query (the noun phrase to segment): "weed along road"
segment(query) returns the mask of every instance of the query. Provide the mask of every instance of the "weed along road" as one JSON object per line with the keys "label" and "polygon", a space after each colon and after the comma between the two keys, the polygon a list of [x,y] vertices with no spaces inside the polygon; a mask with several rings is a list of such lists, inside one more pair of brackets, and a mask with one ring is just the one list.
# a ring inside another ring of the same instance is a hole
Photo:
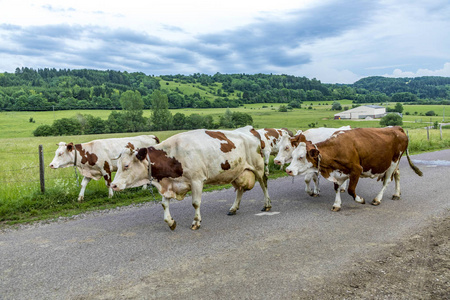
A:
{"label": "weed along road", "polygon": [[[342,195],[342,211],[331,212],[334,199],[333,184],[320,177],[321,196],[314,199],[305,193],[303,177],[287,177],[269,181],[269,191],[273,206],[270,212],[261,212],[264,203],[262,191],[257,187],[244,194],[239,211],[233,216],[226,215],[236,196],[233,189],[204,193],[202,201],[202,224],[200,230],[192,231],[190,227],[194,213],[190,197],[180,202],[171,201],[172,217],[177,221],[177,228],[172,232],[163,220],[162,205],[152,203],[105,212],[95,212],[71,219],[45,224],[30,225],[19,229],[7,229],[0,233],[0,299],[246,299],[282,299],[301,298],[304,293],[323,286],[359,261],[376,257],[400,241],[412,236],[438,219],[449,216],[450,150],[412,156],[413,161],[424,173],[424,177],[418,177],[403,158],[400,167],[401,177],[402,201],[389,200],[394,191],[394,183],[390,183],[380,206],[358,204],[346,193]],[[360,195],[370,202],[383,186],[375,180],[361,179],[357,188]]]}

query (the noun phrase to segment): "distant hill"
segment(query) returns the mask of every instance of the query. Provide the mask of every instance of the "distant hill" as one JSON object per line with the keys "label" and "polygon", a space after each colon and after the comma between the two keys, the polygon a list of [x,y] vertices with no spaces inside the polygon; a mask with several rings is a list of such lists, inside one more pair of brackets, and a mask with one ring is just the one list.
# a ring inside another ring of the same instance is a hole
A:
{"label": "distant hill", "polygon": [[388,97],[398,93],[408,92],[414,94],[420,99],[431,98],[429,99],[444,98],[448,99],[450,94],[450,77],[427,76],[412,78],[392,78],[377,76],[373,76],[360,79],[351,86],[357,89],[364,89],[373,92],[378,92],[386,94]]}
{"label": "distant hill", "polygon": [[31,68],[17,68],[14,73],[0,73],[0,110],[58,110],[81,109],[101,109],[114,110],[121,109],[120,100],[122,93],[128,90],[139,91],[146,109],[151,108],[151,96],[154,90],[160,90],[168,96],[169,108],[191,108],[234,107],[248,103],[286,103],[289,107],[298,108],[303,102],[322,101],[337,101],[345,99],[352,100],[356,103],[383,103],[387,101],[409,102],[424,101],[447,101],[450,97],[450,77],[391,78],[381,77],[370,77],[364,78],[350,85],[336,84],[323,84],[318,79],[287,75],[259,74],[224,74],[218,73],[211,75],[197,73],[190,75],[169,75],[153,76],[138,72],[129,73],[125,71],[80,69],[76,70],[47,68],[35,70]]}

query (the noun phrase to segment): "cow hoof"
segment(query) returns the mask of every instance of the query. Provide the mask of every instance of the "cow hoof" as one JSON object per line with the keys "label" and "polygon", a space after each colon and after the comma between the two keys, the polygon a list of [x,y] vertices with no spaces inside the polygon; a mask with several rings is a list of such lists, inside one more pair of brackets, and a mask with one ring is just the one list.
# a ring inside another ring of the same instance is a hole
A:
{"label": "cow hoof", "polygon": [[341,208],[339,207],[333,206],[332,211],[337,212],[341,210]]}
{"label": "cow hoof", "polygon": [[314,193],[313,192],[312,197],[319,197],[319,193]]}
{"label": "cow hoof", "polygon": [[85,199],[83,198],[85,197],[82,196],[78,197],[77,201],[78,199],[78,202],[81,202]]}
{"label": "cow hoof", "polygon": [[341,194],[342,193],[345,193],[345,189],[340,189]]}
{"label": "cow hoof", "polygon": [[375,199],[374,199],[371,204],[375,206],[381,205],[380,204],[381,202]]}
{"label": "cow hoof", "polygon": [[199,223],[198,225],[196,224],[192,224],[191,227],[192,230],[198,230],[200,227]]}
{"label": "cow hoof", "polygon": [[175,231],[176,225],[176,221],[174,221],[172,225],[168,227],[173,231],[174,229]]}
{"label": "cow hoof", "polygon": [[227,215],[232,216],[232,215],[236,215],[236,211],[229,211],[227,214]]}
{"label": "cow hoof", "polygon": [[394,195],[392,196],[392,200],[400,200],[400,196]]}
{"label": "cow hoof", "polygon": [[260,211],[270,211],[271,209],[271,207],[265,207]]}

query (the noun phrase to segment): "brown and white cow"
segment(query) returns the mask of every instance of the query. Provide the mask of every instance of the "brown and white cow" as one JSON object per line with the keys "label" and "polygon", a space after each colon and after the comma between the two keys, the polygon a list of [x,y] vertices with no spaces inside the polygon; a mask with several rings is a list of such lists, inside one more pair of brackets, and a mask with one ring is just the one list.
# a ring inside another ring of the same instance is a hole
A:
{"label": "brown and white cow", "polygon": [[349,179],[348,193],[359,203],[364,204],[365,200],[357,195],[355,191],[359,178],[376,178],[383,181],[383,186],[381,190],[371,203],[379,206],[387,185],[391,182],[393,177],[395,181],[395,192],[392,199],[400,199],[400,174],[398,168],[401,157],[405,151],[410,167],[421,177],[422,173],[411,161],[407,152],[408,138],[401,126],[382,128],[360,128],[347,131],[321,142],[314,144],[307,140],[301,135],[299,144],[292,154],[292,162],[285,171],[290,175],[304,174],[318,169],[322,176],[335,184],[336,196],[332,211],[338,211],[342,208],[339,188],[345,180]]}
{"label": "brown and white cow", "polygon": [[111,187],[117,191],[147,183],[153,184],[162,196],[162,205],[164,209],[164,220],[173,231],[176,227],[176,223],[171,216],[169,209],[169,199],[183,200],[187,192],[192,191],[192,203],[195,210],[195,216],[191,227],[194,231],[200,227],[202,218],[200,212],[201,197],[204,184],[225,184],[232,183],[237,192],[235,201],[228,214],[231,215],[236,214],[244,191],[252,189],[257,179],[264,193],[264,206],[263,210],[268,211],[271,207],[271,202],[267,190],[267,178],[264,172],[264,160],[261,153],[261,142],[258,134],[250,125],[233,131],[211,130],[200,129],[177,134],[155,146],[132,151],[126,149],[118,160],[118,170]]}
{"label": "brown and white cow", "polygon": [[[300,142],[300,133],[308,141],[314,144],[325,140],[334,135],[337,135],[352,128],[349,126],[343,126],[339,128],[331,128],[325,127],[309,129],[305,131],[299,130],[293,138],[286,135],[282,136],[278,144],[278,153],[273,162],[281,166],[290,163],[292,160],[292,153]],[[305,176],[305,190],[308,195],[315,197],[319,195],[320,191],[318,177],[318,171],[314,172],[308,172]],[[341,191],[345,191],[346,183],[341,186]],[[312,180],[314,184],[313,191],[310,186],[311,180]]]}
{"label": "brown and white cow", "polygon": [[84,177],[81,184],[81,189],[79,194],[78,201],[83,201],[85,190],[87,185],[91,179],[98,180],[103,177],[109,189],[109,197],[113,197],[113,191],[110,186],[112,178],[111,173],[117,171],[117,158],[126,146],[133,148],[146,147],[159,143],[159,139],[153,135],[141,135],[141,136],[121,138],[116,138],[95,140],[86,143],[78,144],[60,142],[56,151],[55,156],[49,166],[53,169],[76,166]]}
{"label": "brown and white cow", "polygon": [[285,135],[292,137],[293,133],[289,130],[285,128],[278,129],[274,128],[265,128],[263,129],[258,129],[257,132],[261,135],[262,152],[264,156],[265,162],[265,170],[267,177],[269,174],[269,163],[270,155],[274,155],[278,153],[278,144],[284,134]]}

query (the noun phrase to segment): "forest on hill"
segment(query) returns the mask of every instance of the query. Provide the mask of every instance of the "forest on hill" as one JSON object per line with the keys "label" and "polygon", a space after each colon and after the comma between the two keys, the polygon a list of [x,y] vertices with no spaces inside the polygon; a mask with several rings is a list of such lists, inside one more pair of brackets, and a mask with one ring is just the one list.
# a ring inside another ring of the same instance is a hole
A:
{"label": "forest on hill", "polygon": [[144,109],[152,108],[152,94],[157,90],[167,96],[170,108],[194,108],[235,107],[248,103],[284,103],[293,108],[299,108],[303,102],[348,99],[356,103],[405,102],[423,104],[450,104],[450,77],[387,78],[383,77],[366,77],[352,84],[323,84],[319,80],[289,75],[257,74],[224,74],[218,73],[211,75],[197,73],[190,75],[167,75],[155,76],[137,72],[130,73],[125,71],[80,69],[75,70],[47,68],[35,70],[31,68],[16,68],[14,73],[0,73],[0,111],[21,111],[89,109],[121,110],[120,96],[127,91],[138,91],[144,103]]}

